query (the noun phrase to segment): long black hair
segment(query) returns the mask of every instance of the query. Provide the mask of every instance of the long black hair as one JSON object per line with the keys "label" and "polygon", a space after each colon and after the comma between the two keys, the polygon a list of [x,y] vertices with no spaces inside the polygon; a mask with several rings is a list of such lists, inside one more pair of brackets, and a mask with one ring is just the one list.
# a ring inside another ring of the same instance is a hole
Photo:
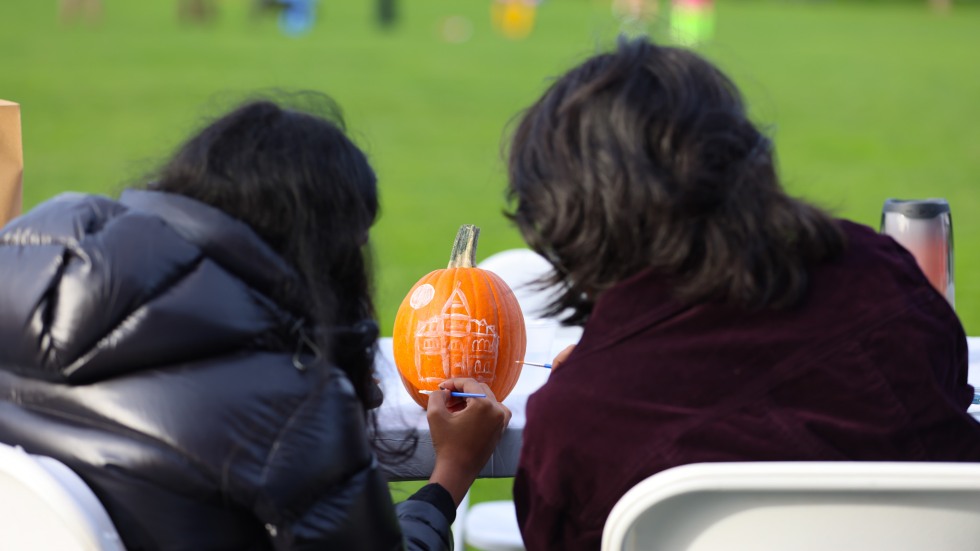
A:
{"label": "long black hair", "polygon": [[183,144],[152,178],[147,188],[188,196],[219,209],[244,222],[296,269],[309,301],[302,315],[307,323],[309,340],[346,372],[366,410],[378,401],[377,388],[373,381],[373,363],[378,333],[371,296],[370,254],[366,248],[368,231],[377,217],[379,207],[375,175],[364,153],[348,138],[339,106],[325,95],[310,92],[292,94],[278,93],[274,99],[250,99],[209,124]]}
{"label": "long black hair", "polygon": [[748,119],[741,95],[731,80],[709,62],[688,50],[654,45],[644,39],[622,40],[616,51],[592,57],[559,78],[522,116],[513,136],[509,153],[510,213],[530,247],[550,259],[556,271],[550,281],[564,289],[551,306],[550,314],[565,314],[566,323],[584,323],[598,295],[629,276],[651,269],[670,281],[676,297],[687,303],[718,301],[750,308],[787,307],[798,302],[806,291],[809,265],[836,255],[844,248],[844,237],[837,223],[822,210],[788,196],[781,188],[775,169],[771,141]]}

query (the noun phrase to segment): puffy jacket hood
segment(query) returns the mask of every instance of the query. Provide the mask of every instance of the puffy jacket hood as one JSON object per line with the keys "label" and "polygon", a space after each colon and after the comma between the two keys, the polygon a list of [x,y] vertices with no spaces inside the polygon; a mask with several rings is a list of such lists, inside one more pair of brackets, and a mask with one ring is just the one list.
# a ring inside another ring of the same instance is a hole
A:
{"label": "puffy jacket hood", "polygon": [[128,190],[118,202],[102,196],[63,194],[9,223],[0,232],[0,332],[8,340],[0,345],[0,363],[13,371],[30,372],[31,376],[76,384],[243,349],[283,351],[296,339],[290,334],[302,312],[302,287],[295,271],[244,223],[192,198],[159,192]]}

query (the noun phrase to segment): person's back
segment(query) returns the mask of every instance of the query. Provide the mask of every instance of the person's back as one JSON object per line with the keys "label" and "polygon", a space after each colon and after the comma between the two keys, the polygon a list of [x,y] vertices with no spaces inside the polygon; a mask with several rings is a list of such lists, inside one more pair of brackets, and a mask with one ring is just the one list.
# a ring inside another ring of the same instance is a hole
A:
{"label": "person's back", "polygon": [[[491,453],[510,415],[490,397],[449,413],[441,392],[430,398],[430,417],[444,422],[431,428],[434,442],[441,438],[431,483],[395,508],[368,437],[369,410],[381,402],[372,375],[377,336],[362,250],[378,209],[375,176],[362,152],[347,139],[337,122],[265,101],[249,102],[211,123],[182,146],[145,189],[126,190],[118,200],[69,193],[44,203],[0,229],[0,441],[60,460],[80,475],[104,504],[128,549],[447,549],[455,507]],[[454,455],[460,434],[482,439],[486,448]]]}
{"label": "person's back", "polygon": [[[272,301],[267,291],[298,276],[243,224],[204,204],[177,195],[133,191],[124,193],[121,203],[97,197],[67,195],[49,202],[9,225],[0,238],[0,271],[6,286],[0,291],[0,332],[6,344],[0,352],[0,439],[64,461],[90,484],[107,508],[129,549],[168,549],[271,548],[279,526],[284,536],[301,527],[312,497],[321,498],[346,476],[365,476],[372,456],[359,424],[360,407],[341,371],[315,365],[306,373],[293,365],[302,295]],[[337,484],[335,500],[370,499],[372,509],[385,506],[384,484],[373,492]],[[393,512],[390,524],[375,524],[378,541],[401,541]],[[365,523],[352,509],[345,523]]]}
{"label": "person's back", "polygon": [[557,533],[564,549],[597,549],[605,518],[621,495],[649,475],[680,464],[715,461],[788,460],[980,460],[980,426],[965,412],[973,395],[965,380],[966,352],[963,331],[945,300],[926,284],[911,259],[896,243],[861,226],[847,225],[850,248],[840,260],[815,270],[806,302],[794,310],[747,312],[719,305],[681,306],[648,273],[623,283],[600,298],[575,351],[529,401],[522,459],[514,490],[529,550],[549,548]]}
{"label": "person's back", "polygon": [[778,184],[768,140],[749,122],[735,86],[707,62],[686,51],[636,41],[621,45],[618,51],[594,57],[563,76],[528,110],[515,133],[510,162],[514,218],[530,245],[554,262],[556,281],[566,290],[551,310],[572,309],[571,322],[585,323],[581,342],[555,366],[547,384],[529,399],[522,451],[513,493],[527,549],[598,549],[603,524],[614,503],[634,484],[662,469],[693,462],[777,460],[980,460],[980,427],[966,412],[973,394],[966,380],[966,340],[956,314],[919,271],[913,258],[892,240],[866,227],[834,218],[785,194]]}

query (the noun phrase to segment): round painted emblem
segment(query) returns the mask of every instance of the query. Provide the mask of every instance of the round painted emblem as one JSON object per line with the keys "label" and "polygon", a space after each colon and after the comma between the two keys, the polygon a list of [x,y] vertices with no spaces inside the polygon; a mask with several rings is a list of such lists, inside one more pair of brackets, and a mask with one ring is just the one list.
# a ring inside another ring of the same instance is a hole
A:
{"label": "round painted emblem", "polygon": [[432,300],[434,296],[434,287],[430,284],[423,284],[414,291],[410,299],[410,306],[414,309],[419,309],[429,304]]}

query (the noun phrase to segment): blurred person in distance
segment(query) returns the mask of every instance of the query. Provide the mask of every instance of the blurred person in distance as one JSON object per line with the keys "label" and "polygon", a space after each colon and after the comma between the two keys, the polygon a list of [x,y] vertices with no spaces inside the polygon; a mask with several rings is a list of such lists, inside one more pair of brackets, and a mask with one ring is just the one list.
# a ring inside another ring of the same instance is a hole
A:
{"label": "blurred person in distance", "polygon": [[365,246],[378,209],[376,177],[363,152],[346,137],[338,108],[325,96],[307,93],[287,101],[249,101],[210,123],[184,143],[144,187],[125,190],[119,199],[68,193],[49,200],[3,227],[0,241],[0,441],[61,460],[81,476],[105,505],[128,550],[242,549],[448,549],[455,508],[491,454],[511,415],[484,386],[468,378],[449,381],[446,388],[488,393],[489,399],[459,401],[441,392],[430,397],[428,414],[437,455],[431,482],[396,508],[378,465],[379,454],[395,462],[412,448],[384,449],[369,439],[380,394],[372,375],[377,339]]}
{"label": "blurred person in distance", "polygon": [[185,23],[211,23],[216,20],[218,13],[218,9],[215,0],[178,0],[178,21]]}
{"label": "blurred person in distance", "polygon": [[285,35],[296,36],[309,32],[315,24],[317,7],[315,0],[257,0],[253,5],[252,16],[259,16],[265,13],[272,13],[276,15],[280,29]]}
{"label": "blurred person in distance", "polygon": [[83,19],[92,24],[101,22],[103,11],[103,5],[102,0],[59,0],[58,7],[59,18],[62,23],[70,23],[76,20]]}
{"label": "blurred person in distance", "polygon": [[942,14],[946,14],[950,12],[952,8],[952,0],[929,0],[930,7],[934,12]]}
{"label": "blurred person in distance", "polygon": [[533,32],[536,18],[537,9],[542,0],[494,0],[491,5],[491,18],[494,29],[508,39],[517,40],[525,39]]}
{"label": "blurred person in distance", "polygon": [[612,12],[614,16],[620,23],[620,33],[632,36],[636,35],[647,34],[649,27],[657,17],[660,9],[659,0],[612,0]]}
{"label": "blurred person in distance", "polygon": [[566,323],[585,326],[580,343],[557,356],[548,382],[528,399],[522,449],[513,494],[526,549],[598,550],[604,522],[616,501],[635,484],[660,471],[683,464],[715,461],[850,460],[980,461],[980,426],[967,412],[974,390],[967,382],[967,342],[956,313],[924,276],[913,257],[892,239],[787,195],[775,170],[773,145],[750,119],[736,85],[711,63],[686,49],[663,47],[639,38],[590,58],[561,76],[520,118],[509,148],[510,213],[530,247],[553,263],[551,283],[564,287],[549,312],[556,315],[570,308]]}
{"label": "blurred person in distance", "polygon": [[709,42],[714,33],[715,21],[715,13],[714,0],[673,0],[670,12],[670,29],[672,38],[677,45],[693,47]]}

